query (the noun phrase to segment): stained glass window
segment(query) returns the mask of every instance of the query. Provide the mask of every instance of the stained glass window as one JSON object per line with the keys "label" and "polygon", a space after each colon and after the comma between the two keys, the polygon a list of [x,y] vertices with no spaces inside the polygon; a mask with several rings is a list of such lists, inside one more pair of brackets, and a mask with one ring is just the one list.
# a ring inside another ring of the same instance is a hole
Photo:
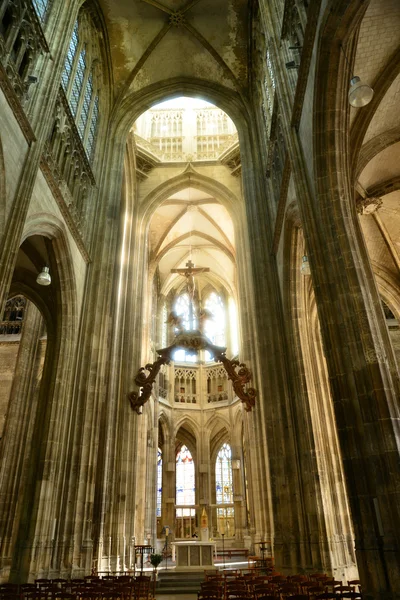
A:
{"label": "stained glass window", "polygon": [[195,530],[195,508],[189,508],[195,505],[195,470],[192,456],[188,448],[183,444],[176,458],[176,505],[186,506],[183,508],[176,508],[176,538],[191,538]]}
{"label": "stained glass window", "polygon": [[76,21],[72,34],[65,62],[61,80],[64,91],[67,91],[70,79],[74,61],[79,41],[78,30],[78,21]]}
{"label": "stained glass window", "polygon": [[99,98],[97,95],[94,100],[91,120],[87,142],[86,150],[88,158],[92,162],[94,157],[95,143],[98,129],[99,111]]}
{"label": "stained glass window", "polygon": [[165,302],[164,302],[162,310],[162,321],[161,340],[161,344],[162,348],[166,347],[167,345],[167,317],[168,319],[167,311],[167,307]]}
{"label": "stained glass window", "polygon": [[157,501],[156,516],[161,518],[162,496],[162,452],[160,448],[158,448],[157,465]]}
{"label": "stained glass window", "polygon": [[234,536],[234,506],[226,506],[233,503],[232,466],[231,457],[231,446],[225,442],[218,453],[216,461],[216,504],[225,505],[223,508],[217,508],[217,522],[218,531],[229,537]]}
{"label": "stained glass window", "polygon": [[49,5],[49,0],[33,0],[33,4],[40,21],[43,23],[45,22],[48,13]]}
{"label": "stained glass window", "polygon": [[[222,300],[220,296],[213,291],[207,298],[205,302],[205,308],[210,311],[214,318],[206,320],[205,325],[205,334],[212,343],[218,346],[225,346],[225,308]],[[206,361],[212,360],[211,354],[206,350],[205,357]]]}
{"label": "stained glass window", "polygon": [[193,458],[188,448],[184,444],[177,455],[176,462],[176,505],[195,505],[195,472]]}
{"label": "stained glass window", "polygon": [[86,51],[84,47],[80,53],[77,67],[72,87],[70,99],[70,107],[73,115],[76,116],[77,112],[78,105],[81,93],[85,74],[86,66]]}
{"label": "stained glass window", "polygon": [[86,127],[88,120],[93,92],[93,80],[92,73],[90,73],[87,81],[82,108],[79,120],[78,131],[81,138],[83,140],[85,133]]}
{"label": "stained glass window", "polygon": [[235,302],[231,296],[228,304],[229,320],[228,318],[230,329],[230,348],[231,352],[234,356],[238,354],[239,350],[239,344],[238,323],[237,312]]}
{"label": "stained glass window", "polygon": [[[174,309],[178,316],[182,317],[184,330],[193,330],[197,328],[197,321],[195,317],[194,312],[191,308],[191,301],[188,294],[184,293],[178,297],[175,303]],[[174,356],[174,361],[185,362],[197,362],[198,358],[197,354],[191,354],[182,349],[180,349],[175,351]]]}
{"label": "stained glass window", "polygon": [[233,503],[232,473],[231,458],[231,448],[229,444],[225,443],[221,448],[217,456],[216,465],[216,500],[217,504],[226,503]]}

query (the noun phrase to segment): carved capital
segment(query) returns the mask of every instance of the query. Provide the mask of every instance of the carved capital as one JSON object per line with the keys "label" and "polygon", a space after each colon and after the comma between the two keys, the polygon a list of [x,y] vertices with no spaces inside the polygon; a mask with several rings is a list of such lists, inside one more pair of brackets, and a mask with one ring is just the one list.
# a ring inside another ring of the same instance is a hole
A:
{"label": "carved capital", "polygon": [[360,196],[359,197],[356,202],[356,209],[358,214],[362,215],[366,215],[371,214],[375,212],[382,206],[383,202],[381,198],[372,196],[373,197],[368,197],[364,198]]}

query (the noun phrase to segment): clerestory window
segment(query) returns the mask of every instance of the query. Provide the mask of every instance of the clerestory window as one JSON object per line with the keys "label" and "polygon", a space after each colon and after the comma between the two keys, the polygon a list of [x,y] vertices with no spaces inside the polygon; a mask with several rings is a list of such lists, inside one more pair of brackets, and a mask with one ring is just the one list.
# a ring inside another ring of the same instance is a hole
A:
{"label": "clerestory window", "polygon": [[[185,330],[194,330],[198,327],[194,309],[192,302],[188,294],[184,293],[179,296],[175,302],[174,309],[178,316],[182,317],[182,323]],[[173,360],[180,362],[198,362],[198,356],[183,349],[179,349],[174,352]]]}
{"label": "clerestory window", "polygon": [[[204,305],[206,310],[212,314],[212,318],[206,320],[205,329],[205,333],[208,338],[214,345],[221,346],[225,346],[226,344],[225,332],[226,328],[226,312],[224,304],[220,296],[215,292],[211,292],[205,301]],[[206,350],[205,355],[205,360],[208,361],[214,360],[210,353]]]}
{"label": "clerestory window", "polygon": [[33,4],[36,12],[41,23],[43,24],[46,22],[50,8],[51,3],[50,0],[33,0]]}
{"label": "clerestory window", "polygon": [[70,108],[76,124],[78,132],[90,162],[93,162],[100,115],[99,104],[99,91],[97,83],[99,79],[100,52],[96,41],[97,37],[95,28],[88,15],[83,11],[75,23],[65,61],[64,68],[61,79],[61,83],[68,100]]}

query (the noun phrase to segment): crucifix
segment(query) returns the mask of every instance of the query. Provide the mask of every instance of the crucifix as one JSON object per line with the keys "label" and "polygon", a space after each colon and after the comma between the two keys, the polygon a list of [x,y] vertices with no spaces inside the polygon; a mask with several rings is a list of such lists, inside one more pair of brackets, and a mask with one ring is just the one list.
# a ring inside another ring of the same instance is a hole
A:
{"label": "crucifix", "polygon": [[191,325],[193,322],[193,314],[195,289],[194,276],[198,274],[211,271],[209,267],[195,267],[194,263],[190,259],[186,264],[186,268],[175,269],[171,269],[171,273],[176,273],[185,277],[186,281],[187,289],[190,300],[189,311],[189,318]]}

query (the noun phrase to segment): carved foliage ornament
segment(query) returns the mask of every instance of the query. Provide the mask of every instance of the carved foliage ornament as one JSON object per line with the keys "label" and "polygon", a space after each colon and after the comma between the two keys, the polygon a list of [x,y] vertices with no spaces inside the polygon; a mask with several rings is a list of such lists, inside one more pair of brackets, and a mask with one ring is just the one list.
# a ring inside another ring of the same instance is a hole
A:
{"label": "carved foliage ornament", "polygon": [[360,196],[356,202],[356,209],[358,214],[362,215],[366,215],[371,214],[375,212],[382,206],[383,202],[381,198],[377,197],[368,197],[364,198]]}

